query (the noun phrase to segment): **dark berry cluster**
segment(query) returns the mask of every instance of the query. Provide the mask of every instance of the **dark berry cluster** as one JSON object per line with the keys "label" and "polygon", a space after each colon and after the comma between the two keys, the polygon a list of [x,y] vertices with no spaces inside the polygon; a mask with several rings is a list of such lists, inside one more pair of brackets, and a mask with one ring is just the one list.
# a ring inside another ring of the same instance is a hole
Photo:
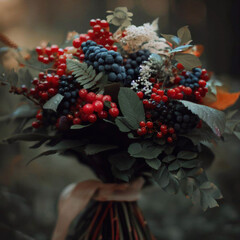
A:
{"label": "dark berry cluster", "polygon": [[58,93],[59,93],[64,96],[64,98],[58,108],[58,112],[63,115],[67,115],[71,111],[71,107],[72,107],[76,104],[78,95],[79,87],[79,85],[73,77],[72,75],[67,75],[69,76],[64,75],[60,77],[59,86]]}
{"label": "dark berry cluster", "polygon": [[92,65],[97,72],[103,72],[107,73],[109,81],[113,82],[122,81],[126,78],[126,74],[125,69],[123,65],[123,59],[120,53],[116,52],[112,50],[108,51],[107,49],[100,45],[98,45],[94,42],[89,40],[86,42],[82,43],[82,49],[84,53],[85,57],[85,61],[88,65]]}
{"label": "dark berry cluster", "polygon": [[130,86],[132,80],[136,80],[138,78],[139,74],[140,66],[142,63],[142,62],[147,60],[150,55],[150,54],[149,50],[140,50],[138,51],[130,54],[126,60],[125,58],[124,64],[126,71],[127,77],[124,83],[126,86]]}

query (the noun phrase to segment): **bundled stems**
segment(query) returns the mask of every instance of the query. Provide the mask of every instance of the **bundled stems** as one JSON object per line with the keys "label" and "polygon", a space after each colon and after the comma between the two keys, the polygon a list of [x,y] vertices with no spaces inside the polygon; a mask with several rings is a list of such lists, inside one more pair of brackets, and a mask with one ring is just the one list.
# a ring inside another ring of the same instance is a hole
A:
{"label": "bundled stems", "polygon": [[150,232],[146,222],[143,216],[141,211],[136,202],[95,202],[91,207],[87,209],[83,215],[79,218],[74,227],[68,235],[66,240],[97,240],[101,239],[108,240],[155,240],[155,239]]}

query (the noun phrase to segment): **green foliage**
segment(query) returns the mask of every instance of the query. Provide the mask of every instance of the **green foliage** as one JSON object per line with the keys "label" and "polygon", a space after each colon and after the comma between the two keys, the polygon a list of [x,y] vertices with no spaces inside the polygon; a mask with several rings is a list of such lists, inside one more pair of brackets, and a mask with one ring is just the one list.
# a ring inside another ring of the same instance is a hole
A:
{"label": "green foliage", "polygon": [[124,171],[128,170],[132,167],[136,160],[136,159],[130,156],[127,152],[123,151],[122,152],[114,153],[116,154],[111,154],[108,159],[111,164],[120,171]]}
{"label": "green foliage", "polygon": [[161,165],[161,161],[157,158],[152,158],[154,159],[145,159],[145,161],[147,164],[148,165],[153,169],[158,170]]}
{"label": "green foliage", "polygon": [[115,11],[107,11],[107,13],[111,13],[112,14],[107,16],[107,21],[112,24],[116,26],[122,27],[126,27],[130,25],[131,25],[131,20],[133,19],[129,18],[133,16],[134,15],[130,12],[127,11],[129,10],[125,7],[118,7],[113,10]]}
{"label": "green foliage", "polygon": [[101,72],[97,74],[95,70],[94,70],[92,66],[88,66],[87,63],[84,62],[82,63],[76,60],[72,59],[67,59],[67,68],[69,71],[73,71],[73,75],[75,75],[77,81],[83,88],[87,89],[96,88],[100,88],[101,80],[106,80],[102,77],[104,76],[102,72]]}
{"label": "green foliage", "polygon": [[224,131],[225,127],[225,123],[226,121],[224,112],[202,105],[198,104],[183,100],[180,100],[181,103],[186,107],[193,113],[199,116],[199,118],[203,120],[213,131],[216,135],[220,137]]}
{"label": "green foliage", "polygon": [[121,87],[119,92],[118,99],[119,104],[121,111],[127,122],[134,130],[138,129],[139,125],[139,124],[141,121],[145,121],[145,114],[143,104],[142,102],[137,95],[133,90],[129,88]]}
{"label": "green foliage", "polygon": [[63,100],[64,96],[62,96],[62,95],[58,93],[59,94],[57,94],[48,100],[43,106],[44,110],[45,109],[51,110],[56,112],[58,107],[62,100]]}
{"label": "green foliage", "polygon": [[87,155],[94,155],[98,153],[110,150],[117,149],[118,147],[119,146],[104,144],[89,144],[85,146],[84,151]]}
{"label": "green foliage", "polygon": [[191,42],[192,38],[191,39],[191,34],[189,29],[188,26],[185,26],[181,28],[177,31],[177,35],[180,40],[181,38],[180,44],[186,44],[190,42]]}
{"label": "green foliage", "polygon": [[192,68],[199,67],[201,66],[201,62],[200,62],[199,58],[192,54],[184,53],[177,53],[174,58],[177,62],[181,63],[185,68],[185,69],[190,70],[192,70]]}
{"label": "green foliage", "polygon": [[157,158],[163,151],[164,150],[164,146],[160,146],[149,141],[144,141],[146,142],[137,143],[133,143],[129,146],[128,151],[129,153],[132,157],[150,159]]}

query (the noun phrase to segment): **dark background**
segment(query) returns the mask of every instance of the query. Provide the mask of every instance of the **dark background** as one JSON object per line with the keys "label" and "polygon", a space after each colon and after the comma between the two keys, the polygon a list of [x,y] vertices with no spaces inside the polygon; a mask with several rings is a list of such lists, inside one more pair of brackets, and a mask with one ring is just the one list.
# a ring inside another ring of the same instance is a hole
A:
{"label": "dark background", "polygon": [[[205,51],[201,59],[205,66],[227,85],[231,91],[239,91],[240,61],[240,31],[239,27],[240,19],[240,1],[236,0],[146,0],[53,0],[0,0],[0,31],[8,36],[20,46],[34,48],[42,39],[54,43],[62,43],[68,31],[87,32],[90,18],[105,18],[107,10],[112,10],[118,6],[127,6],[130,11],[134,13],[133,24],[140,25],[146,22],[150,22],[159,17],[160,32],[165,33],[175,34],[177,29],[185,25],[189,25],[194,43],[204,45]],[[50,238],[57,214],[56,205],[58,196],[63,188],[71,182],[80,181],[94,177],[91,171],[85,167],[78,164],[75,159],[56,156],[42,158],[25,167],[25,163],[33,156],[38,154],[37,150],[28,150],[28,144],[19,144],[9,145],[0,144],[0,240],[1,238],[1,229],[6,226],[20,231],[38,240],[46,240]],[[200,239],[229,240],[240,239],[240,178],[239,174],[240,166],[240,154],[239,141],[235,138],[227,138],[225,142],[214,148],[216,158],[214,163],[208,172],[210,179],[218,184],[225,198],[220,201],[220,208],[213,209],[203,212],[197,207],[193,206],[183,195],[171,196],[165,193],[156,187],[145,190],[140,203],[151,228],[157,239],[176,240]],[[0,91],[0,115],[9,114],[20,103],[20,97],[10,96],[4,87]],[[14,128],[14,124],[0,123],[0,138],[2,139],[11,134]],[[3,56],[4,60],[8,61],[8,56]],[[238,103],[235,108],[240,108]]]}

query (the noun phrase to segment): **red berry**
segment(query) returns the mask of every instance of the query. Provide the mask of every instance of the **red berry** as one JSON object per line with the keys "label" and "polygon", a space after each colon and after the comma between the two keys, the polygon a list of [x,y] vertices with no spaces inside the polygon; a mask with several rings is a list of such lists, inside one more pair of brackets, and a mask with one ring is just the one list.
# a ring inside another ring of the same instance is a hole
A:
{"label": "red berry", "polygon": [[47,47],[45,50],[45,51],[47,55],[51,55],[52,53],[52,51],[50,47]]}
{"label": "red berry", "polygon": [[35,88],[31,88],[30,91],[30,95],[34,96],[36,93],[37,92]]}
{"label": "red berry", "polygon": [[34,78],[32,82],[33,85],[37,85],[39,82],[38,78]]}
{"label": "red berry", "polygon": [[141,130],[141,131],[144,136],[147,132],[147,131],[146,127],[142,127]]}
{"label": "red berry", "polygon": [[88,117],[88,121],[92,123],[96,122],[97,121],[97,117],[96,114],[90,114]]}
{"label": "red berry", "polygon": [[159,96],[163,96],[164,95],[164,91],[162,90],[158,90],[157,93]]}
{"label": "red berry", "polygon": [[155,88],[159,89],[160,85],[161,84],[157,83],[155,85],[154,83],[154,88]]}
{"label": "red berry", "polygon": [[82,42],[80,41],[81,40],[77,38],[73,40],[73,43],[72,43],[75,48],[79,48],[80,47]]}
{"label": "red berry", "polygon": [[43,92],[41,95],[41,98],[44,100],[48,100],[48,93],[47,92]]}
{"label": "red berry", "polygon": [[102,111],[98,113],[99,118],[104,119],[106,119],[108,115],[107,111]]}
{"label": "red berry", "polygon": [[36,52],[40,55],[41,54],[43,54],[43,50],[42,47],[39,46],[35,48]]}
{"label": "red berry", "polygon": [[82,89],[80,90],[79,91],[79,97],[83,99],[85,99],[86,95],[87,97],[88,91],[86,89]]}
{"label": "red berry", "polygon": [[158,96],[155,96],[154,100],[159,103],[161,100],[161,96],[157,95]]}
{"label": "red berry", "polygon": [[192,89],[190,87],[186,87],[184,90],[184,93],[187,95],[191,95],[192,93]]}
{"label": "red berry", "polygon": [[42,120],[42,113],[38,113],[36,116],[37,120]]}
{"label": "red berry", "polygon": [[93,31],[96,32],[100,32],[101,28],[101,26],[99,25],[94,25],[93,27]]}
{"label": "red berry", "polygon": [[154,93],[158,93],[157,92],[158,89],[154,87],[153,89],[152,87],[152,92]]}
{"label": "red berry", "polygon": [[64,70],[60,68],[58,69],[57,70],[57,75],[62,76],[64,74]]}
{"label": "red berry", "polygon": [[65,70],[67,66],[65,63],[61,63],[58,68]]}
{"label": "red berry", "polygon": [[179,70],[183,70],[184,68],[184,67],[180,62],[179,64],[178,62],[177,67]]}
{"label": "red berry", "polygon": [[157,136],[156,134],[157,138],[162,138],[163,136],[162,132],[157,132]]}
{"label": "red berry", "polygon": [[97,100],[93,102],[94,111],[97,112],[101,112],[103,110],[104,106],[102,102],[98,100]]}
{"label": "red berry", "polygon": [[119,115],[119,111],[118,108],[113,108],[109,109],[109,114],[113,117],[117,117]]}
{"label": "red berry", "polygon": [[168,137],[167,140],[168,143],[172,143],[173,141],[172,137]]}
{"label": "red berry", "polygon": [[111,103],[112,99],[110,95],[104,95],[102,100],[104,101],[102,102],[106,101],[110,101]]}
{"label": "red berry", "polygon": [[208,74],[204,74],[204,76],[202,73],[201,77],[203,80],[208,81],[209,79],[209,78]]}
{"label": "red berry", "polygon": [[23,92],[27,92],[28,91],[28,87],[27,89],[26,85],[22,85],[21,88],[21,89]]}
{"label": "red berry", "polygon": [[151,129],[152,127],[153,129],[153,122],[149,121],[146,123],[147,128]]}
{"label": "red berry", "polygon": [[117,108],[117,104],[113,102],[110,103],[111,107],[112,108]]}
{"label": "red berry", "polygon": [[35,128],[39,128],[40,127],[40,123],[38,121],[34,121],[32,124],[32,127]]}
{"label": "red berry", "polygon": [[89,104],[85,104],[83,107],[83,112],[87,114],[92,114],[94,112],[94,108],[92,104],[88,103]]}
{"label": "red berry", "polygon": [[105,28],[109,27],[109,23],[105,20],[101,20],[101,24],[100,22],[101,27]]}
{"label": "red berry", "polygon": [[151,83],[155,83],[156,81],[156,79],[154,78],[149,78],[149,80]]}
{"label": "red berry", "polygon": [[143,121],[141,121],[139,125],[141,126],[139,127],[145,127],[146,125],[147,124]]}
{"label": "red berry", "polygon": [[81,123],[81,119],[77,117],[76,116],[73,120],[73,124],[75,125],[79,125]]}
{"label": "red berry", "polygon": [[174,98],[174,97],[176,93],[177,92],[173,89],[169,89],[167,92],[167,95],[172,98]]}
{"label": "red berry", "polygon": [[165,132],[167,130],[167,126],[165,125],[161,125],[160,130],[161,128],[161,132]]}
{"label": "red berry", "polygon": [[56,94],[56,90],[53,88],[49,88],[48,91],[48,93],[52,96]]}
{"label": "red berry", "polygon": [[68,113],[67,118],[68,120],[72,122],[74,118],[73,115],[69,114]]}
{"label": "red berry", "polygon": [[53,53],[57,53],[59,49],[58,45],[53,45],[51,46],[51,50]]}
{"label": "red berry", "polygon": [[198,82],[200,87],[205,87],[206,85],[206,81],[202,80],[198,80],[200,81]]}
{"label": "red berry", "polygon": [[168,100],[168,97],[165,95],[162,96],[162,101],[165,102],[169,101]]}
{"label": "red berry", "polygon": [[38,61],[41,62],[45,61],[44,60],[44,56],[43,55],[39,55],[38,57]]}
{"label": "red berry", "polygon": [[181,77],[180,76],[176,76],[174,82],[176,84],[177,84],[181,81]]}
{"label": "red berry", "polygon": [[181,93],[177,93],[175,97],[175,98],[179,100],[183,99],[183,94]]}
{"label": "red berry", "polygon": [[84,54],[80,54],[79,59],[80,61],[84,61],[85,55]]}
{"label": "red berry", "polygon": [[101,94],[97,94],[96,96],[96,100],[102,101],[103,99],[103,95]]}
{"label": "red berry", "polygon": [[49,58],[48,57],[44,57],[43,59],[43,63],[48,64],[49,62]]}
{"label": "red berry", "polygon": [[138,97],[139,97],[141,100],[144,96],[143,92],[139,91],[141,92],[137,92]]}
{"label": "red berry", "polygon": [[58,51],[58,55],[63,55],[64,54],[64,50],[61,48],[59,48]]}
{"label": "red berry", "polygon": [[139,128],[137,131],[137,133],[140,137],[142,134],[142,129]]}
{"label": "red berry", "polygon": [[96,94],[93,92],[89,92],[86,96],[86,100],[89,104],[90,103],[94,102],[96,98]]}
{"label": "red berry", "polygon": [[170,127],[168,130],[169,133],[172,134],[175,132],[174,128]]}
{"label": "red berry", "polygon": [[90,21],[90,26],[94,27],[92,26],[96,25],[96,21],[97,20],[93,19],[91,20]]}

